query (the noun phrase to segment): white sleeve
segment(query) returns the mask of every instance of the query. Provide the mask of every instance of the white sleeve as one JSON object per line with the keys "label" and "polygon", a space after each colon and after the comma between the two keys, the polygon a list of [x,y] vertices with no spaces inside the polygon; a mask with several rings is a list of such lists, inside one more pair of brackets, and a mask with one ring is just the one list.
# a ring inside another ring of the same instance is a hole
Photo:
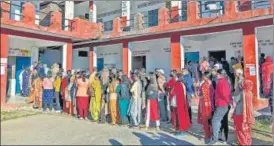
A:
{"label": "white sleeve", "polygon": [[20,90],[22,90],[23,74],[25,72],[23,71],[19,74],[19,78]]}

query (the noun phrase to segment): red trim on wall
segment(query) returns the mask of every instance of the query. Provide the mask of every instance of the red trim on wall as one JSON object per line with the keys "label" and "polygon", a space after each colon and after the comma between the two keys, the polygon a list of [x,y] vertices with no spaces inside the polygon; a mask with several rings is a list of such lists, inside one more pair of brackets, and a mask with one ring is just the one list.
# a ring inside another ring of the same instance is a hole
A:
{"label": "red trim on wall", "polygon": [[94,49],[95,48],[91,47],[89,49],[89,68],[90,72],[92,72],[94,67],[94,65],[92,64],[94,64],[93,60],[94,62],[93,58],[94,60]]}
{"label": "red trim on wall", "polygon": [[273,19],[266,19],[262,20],[259,20],[250,22],[246,22],[234,24],[225,25],[221,26],[211,27],[196,29],[190,30],[186,30],[174,32],[164,32],[160,34],[155,34],[143,36],[137,36],[132,38],[124,39],[120,39],[94,43],[87,44],[75,46],[73,47],[76,48],[87,47],[91,45],[94,46],[101,46],[115,44],[122,43],[123,40],[128,40],[129,42],[140,41],[150,40],[164,38],[169,38],[173,35],[178,35],[182,36],[189,35],[196,35],[210,33],[235,30],[240,29],[241,29],[247,26],[258,27],[264,26],[273,25]]}
{"label": "red trim on wall", "polygon": [[122,56],[122,63],[123,73],[127,75],[128,73],[128,41],[123,41],[122,45],[123,43]]}
{"label": "red trim on wall", "polygon": [[0,29],[1,31],[1,33],[11,35],[23,37],[32,38],[46,40],[60,42],[68,42],[72,41],[70,39],[66,39],[52,36],[45,35],[32,33],[20,31],[14,30],[3,28]]}
{"label": "red trim on wall", "polygon": [[68,42],[70,43],[67,43],[67,56],[66,60],[67,58],[66,63],[67,61],[66,68],[67,70],[71,70],[72,68],[72,57],[73,53],[72,46],[72,42]]}
{"label": "red trim on wall", "polygon": [[181,51],[180,36],[178,35],[174,35],[172,36],[171,37],[171,45],[170,43],[171,47],[170,45],[171,49],[171,54],[170,52],[171,58],[171,67],[172,71],[174,69],[178,71],[178,72],[181,71]]}
{"label": "red trim on wall", "polygon": [[[4,64],[5,68],[5,70],[4,75],[0,75],[0,80],[1,84],[0,88],[1,94],[0,92],[1,100],[1,106],[5,104],[6,102],[6,94],[7,78],[7,64]],[[0,58],[6,58],[7,60],[8,56],[8,35],[1,32],[1,46],[0,53],[1,51]],[[1,67],[2,63],[2,61],[0,65]]]}

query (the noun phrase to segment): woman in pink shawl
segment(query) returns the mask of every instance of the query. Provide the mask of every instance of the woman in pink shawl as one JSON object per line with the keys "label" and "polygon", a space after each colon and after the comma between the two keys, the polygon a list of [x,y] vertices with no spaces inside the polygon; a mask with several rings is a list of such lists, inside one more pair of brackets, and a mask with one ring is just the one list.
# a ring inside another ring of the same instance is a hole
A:
{"label": "woman in pink shawl", "polygon": [[236,82],[236,86],[234,94],[234,99],[236,103],[236,105],[234,113],[232,118],[234,119],[234,124],[235,132],[239,145],[251,145],[252,143],[252,132],[251,134],[252,128],[253,123],[254,125],[253,107],[252,103],[253,93],[252,95],[253,82],[249,80],[245,80],[243,77],[243,72],[241,69],[237,69],[239,70],[236,70],[236,75],[239,79],[237,84]]}
{"label": "woman in pink shawl", "polygon": [[207,72],[209,68],[209,63],[204,56],[203,60],[200,65],[200,70],[203,74],[206,70]]}
{"label": "woman in pink shawl", "polygon": [[264,63],[262,65],[262,75],[263,87],[263,91],[264,95],[267,95],[268,96],[270,92],[271,88],[271,83],[273,82],[271,78],[271,77],[273,73],[273,62],[271,57],[269,56],[267,56]]}

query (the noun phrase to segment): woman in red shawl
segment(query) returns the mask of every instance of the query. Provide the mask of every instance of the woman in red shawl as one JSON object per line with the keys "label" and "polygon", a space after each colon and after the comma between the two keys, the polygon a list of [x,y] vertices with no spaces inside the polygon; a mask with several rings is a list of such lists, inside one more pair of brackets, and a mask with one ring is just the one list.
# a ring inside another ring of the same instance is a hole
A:
{"label": "woman in red shawl", "polygon": [[185,86],[183,83],[183,76],[181,76],[179,80],[175,85],[170,94],[170,102],[172,109],[172,124],[174,128],[176,131],[176,136],[184,136],[185,134],[184,132],[188,130],[190,127],[191,126],[188,111],[188,105],[186,97],[186,91]]}
{"label": "woman in red shawl", "polygon": [[236,82],[236,86],[234,94],[234,99],[236,103],[236,107],[233,115],[235,132],[237,138],[239,143],[239,145],[251,145],[252,143],[252,136],[251,132],[252,126],[254,123],[253,111],[252,100],[253,97],[252,92],[253,85],[252,81],[243,79],[243,72],[241,69],[237,69],[236,72],[236,77],[239,78],[237,84]]}
{"label": "woman in red shawl", "polygon": [[213,86],[210,80],[210,76],[211,76],[210,72],[206,71],[203,76],[203,81],[200,88],[201,99],[199,100],[198,117],[198,123],[203,125],[203,129],[205,134],[205,143],[208,143],[212,135],[212,127],[210,123],[211,117],[212,117],[212,113],[214,109],[214,101],[213,103],[214,90]]}
{"label": "woman in red shawl", "polygon": [[268,96],[270,92],[271,88],[271,84],[272,82],[271,77],[273,73],[273,62],[271,57],[269,56],[267,56],[264,63],[262,65],[262,74],[263,88],[264,94]]}

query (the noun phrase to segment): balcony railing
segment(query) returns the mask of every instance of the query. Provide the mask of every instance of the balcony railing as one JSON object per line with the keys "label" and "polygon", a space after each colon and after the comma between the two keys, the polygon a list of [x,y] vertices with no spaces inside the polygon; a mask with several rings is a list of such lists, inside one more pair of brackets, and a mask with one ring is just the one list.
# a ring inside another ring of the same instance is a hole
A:
{"label": "balcony railing", "polygon": [[199,12],[200,19],[201,18],[213,17],[217,17],[223,15],[224,15],[224,1],[199,1],[200,14]]}
{"label": "balcony railing", "polygon": [[48,12],[44,12],[36,10],[36,15],[38,12],[39,17],[35,17],[35,20],[39,22],[38,24],[45,27],[49,27],[51,25],[51,21],[50,18],[51,20],[51,15],[52,11]]}
{"label": "balcony railing", "polygon": [[257,0],[259,1],[247,1],[244,3],[240,3],[242,2],[238,1],[238,11],[245,11],[257,9],[262,8],[269,8],[270,6],[270,1],[261,1]]}

